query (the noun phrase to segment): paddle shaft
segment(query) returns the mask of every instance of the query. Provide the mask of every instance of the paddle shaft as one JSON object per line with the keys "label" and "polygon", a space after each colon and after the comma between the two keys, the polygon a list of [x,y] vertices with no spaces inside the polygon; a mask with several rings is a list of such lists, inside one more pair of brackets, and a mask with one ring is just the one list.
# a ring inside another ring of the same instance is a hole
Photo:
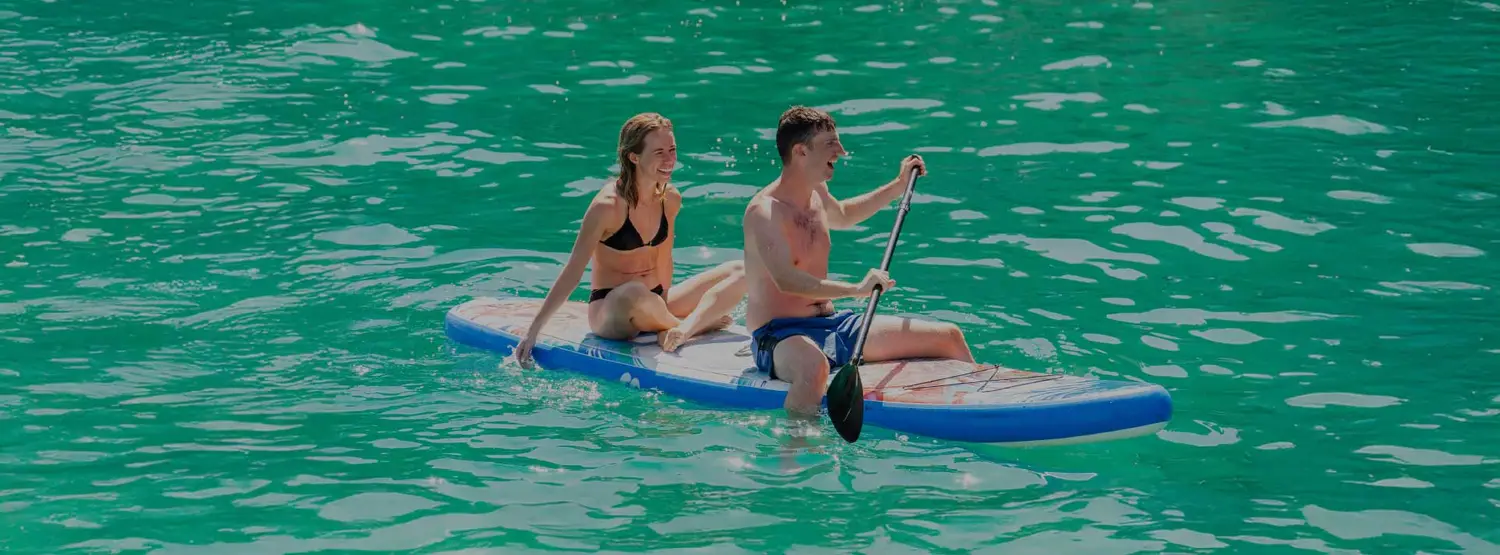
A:
{"label": "paddle shaft", "polygon": [[[899,205],[894,225],[880,267],[880,271],[887,271],[892,260],[899,235],[906,215],[910,207],[910,203],[914,190],[918,172],[914,167]],[[874,289],[870,298],[855,347],[853,361],[856,366],[863,364],[863,350],[875,313],[875,309],[883,288],[877,285]]]}

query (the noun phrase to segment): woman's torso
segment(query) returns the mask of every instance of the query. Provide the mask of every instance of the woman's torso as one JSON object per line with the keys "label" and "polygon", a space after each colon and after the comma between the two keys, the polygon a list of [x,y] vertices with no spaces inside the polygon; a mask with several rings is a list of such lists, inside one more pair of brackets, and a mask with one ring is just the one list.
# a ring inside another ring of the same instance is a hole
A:
{"label": "woman's torso", "polygon": [[673,217],[668,213],[667,193],[658,197],[638,199],[636,206],[627,206],[627,202],[611,186],[598,194],[610,200],[615,210],[615,217],[611,219],[603,237],[595,246],[590,280],[592,289],[613,288],[632,281],[638,281],[650,288],[660,285],[667,289],[672,268],[662,268],[662,249],[670,248],[667,244]]}

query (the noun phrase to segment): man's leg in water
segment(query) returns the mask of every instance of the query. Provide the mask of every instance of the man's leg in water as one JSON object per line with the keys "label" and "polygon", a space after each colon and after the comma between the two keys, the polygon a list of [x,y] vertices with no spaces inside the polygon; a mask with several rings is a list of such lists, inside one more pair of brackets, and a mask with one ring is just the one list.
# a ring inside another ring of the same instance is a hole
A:
{"label": "man's leg in water", "polygon": [[743,262],[739,261],[726,262],[675,285],[668,290],[668,306],[673,315],[681,319],[680,324],[664,333],[659,340],[664,351],[675,351],[682,343],[707,331],[727,327],[732,321],[728,315],[746,294]]}
{"label": "man's leg in water", "polygon": [[[877,314],[872,324],[863,352],[865,361],[872,362],[913,358],[931,358],[954,359],[972,363],[974,359],[962,331],[956,325],[949,323],[896,317]],[[855,338],[850,341],[851,349],[853,345]]]}
{"label": "man's leg in water", "polygon": [[789,417],[804,419],[816,419],[826,390],[830,368],[828,359],[821,349],[808,336],[796,335],[780,340],[773,348],[772,357],[776,378],[790,384],[784,407]]}

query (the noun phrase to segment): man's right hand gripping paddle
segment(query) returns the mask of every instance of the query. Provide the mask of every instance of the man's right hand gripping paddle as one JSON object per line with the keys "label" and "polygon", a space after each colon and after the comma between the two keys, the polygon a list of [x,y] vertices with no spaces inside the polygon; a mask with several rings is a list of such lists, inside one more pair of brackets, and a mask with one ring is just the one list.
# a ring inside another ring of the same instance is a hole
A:
{"label": "man's right hand gripping paddle", "polygon": [[[837,432],[849,443],[856,442],[862,430],[864,390],[858,367],[863,364],[863,350],[875,313],[875,308],[882,291],[880,286],[876,285],[871,295],[853,354],[849,362],[840,368],[830,383],[827,392],[828,413]],[[900,203],[895,221],[880,268],[883,273],[888,270],[902,225],[909,208],[919,170],[912,168],[906,189]]]}

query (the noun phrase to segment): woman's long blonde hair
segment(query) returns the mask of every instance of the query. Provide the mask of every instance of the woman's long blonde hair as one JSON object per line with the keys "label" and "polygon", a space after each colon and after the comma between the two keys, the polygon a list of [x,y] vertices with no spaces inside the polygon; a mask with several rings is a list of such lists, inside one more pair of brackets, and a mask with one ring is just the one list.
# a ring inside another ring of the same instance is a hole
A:
{"label": "woman's long blonde hair", "polygon": [[[616,184],[617,194],[627,201],[627,206],[635,206],[637,201],[636,178],[637,165],[628,156],[633,153],[639,155],[643,152],[647,135],[658,129],[672,130],[671,121],[657,113],[642,113],[634,116],[625,122],[620,132],[617,154],[620,171]],[[658,197],[665,193],[662,186],[655,192]]]}

